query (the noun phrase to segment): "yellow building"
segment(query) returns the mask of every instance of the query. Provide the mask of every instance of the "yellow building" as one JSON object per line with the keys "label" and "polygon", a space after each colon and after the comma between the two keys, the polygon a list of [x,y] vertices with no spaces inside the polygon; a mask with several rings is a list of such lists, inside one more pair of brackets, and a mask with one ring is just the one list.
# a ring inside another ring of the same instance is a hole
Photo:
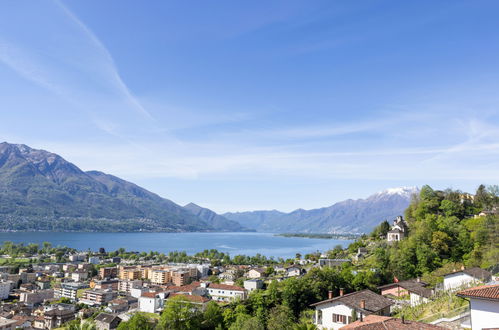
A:
{"label": "yellow building", "polygon": [[171,273],[169,270],[155,269],[150,271],[150,275],[151,283],[160,285],[168,283],[172,281]]}

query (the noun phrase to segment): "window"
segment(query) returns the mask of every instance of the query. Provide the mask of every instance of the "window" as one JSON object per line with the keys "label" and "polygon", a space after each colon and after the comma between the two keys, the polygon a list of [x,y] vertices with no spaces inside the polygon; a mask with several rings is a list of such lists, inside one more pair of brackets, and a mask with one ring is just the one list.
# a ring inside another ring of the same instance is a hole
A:
{"label": "window", "polygon": [[332,313],[333,323],[338,323],[347,324],[347,317],[345,315],[333,314]]}

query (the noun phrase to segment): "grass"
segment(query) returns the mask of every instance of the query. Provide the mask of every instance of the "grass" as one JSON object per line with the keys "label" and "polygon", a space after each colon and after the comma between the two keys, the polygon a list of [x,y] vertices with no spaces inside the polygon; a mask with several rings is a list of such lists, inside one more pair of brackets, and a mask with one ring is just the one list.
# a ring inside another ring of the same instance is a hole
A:
{"label": "grass", "polygon": [[443,293],[433,300],[413,307],[409,306],[404,307],[396,313],[395,317],[401,317],[403,316],[407,319],[416,321],[423,320],[426,322],[430,322],[443,317],[452,317],[462,312],[468,305],[467,301],[458,297],[453,293]]}

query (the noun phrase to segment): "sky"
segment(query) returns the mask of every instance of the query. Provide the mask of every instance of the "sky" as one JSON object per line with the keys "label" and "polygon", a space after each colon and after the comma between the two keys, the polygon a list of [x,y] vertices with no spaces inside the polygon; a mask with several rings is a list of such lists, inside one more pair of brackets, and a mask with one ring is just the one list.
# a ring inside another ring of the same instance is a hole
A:
{"label": "sky", "polygon": [[348,198],[363,198],[390,187],[430,185],[438,189],[450,188],[473,192],[480,183],[499,184],[499,5],[498,1],[293,1],[140,1],[136,0],[0,1],[0,140],[55,152],[85,170],[98,170],[121,177],[182,205],[193,202],[218,212],[272,209],[287,211],[323,207]]}

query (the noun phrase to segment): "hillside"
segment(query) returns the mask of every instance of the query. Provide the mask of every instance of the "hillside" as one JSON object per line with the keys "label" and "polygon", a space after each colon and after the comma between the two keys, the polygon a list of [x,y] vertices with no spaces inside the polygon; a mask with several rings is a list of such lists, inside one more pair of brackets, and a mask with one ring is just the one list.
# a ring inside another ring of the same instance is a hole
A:
{"label": "hillside", "polygon": [[96,231],[204,231],[220,230],[215,226],[211,225],[172,201],[165,199],[134,184],[111,175],[95,171],[85,172],[56,154],[22,145],[0,143],[0,230],[63,230]]}
{"label": "hillside", "polygon": [[235,221],[229,220],[222,216],[206,208],[204,208],[193,203],[190,203],[186,205],[185,204],[184,208],[213,227],[221,230],[222,231],[248,231],[248,230]]}
{"label": "hillside", "polygon": [[307,210],[299,209],[289,213],[285,213],[274,210],[270,211],[259,211],[228,213],[222,214],[225,218],[239,222],[243,226],[264,232],[307,232],[312,233],[329,232],[369,232],[381,221],[385,219],[389,220],[403,213],[410,203],[411,196],[418,191],[417,188],[393,188],[375,194],[365,199],[347,200],[337,203],[331,206],[317,209]]}

